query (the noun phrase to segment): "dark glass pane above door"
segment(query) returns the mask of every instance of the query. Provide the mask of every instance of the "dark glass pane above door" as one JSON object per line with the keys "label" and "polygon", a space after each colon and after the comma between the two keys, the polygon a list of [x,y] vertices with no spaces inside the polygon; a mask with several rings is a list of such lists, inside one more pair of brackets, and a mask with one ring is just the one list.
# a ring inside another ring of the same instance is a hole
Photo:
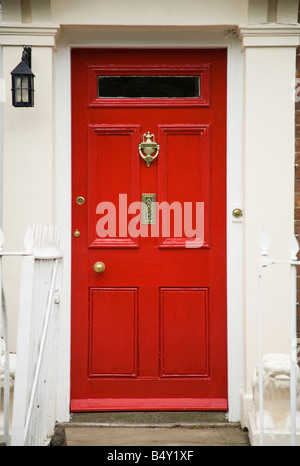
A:
{"label": "dark glass pane above door", "polygon": [[200,98],[200,76],[98,76],[98,97],[101,98]]}

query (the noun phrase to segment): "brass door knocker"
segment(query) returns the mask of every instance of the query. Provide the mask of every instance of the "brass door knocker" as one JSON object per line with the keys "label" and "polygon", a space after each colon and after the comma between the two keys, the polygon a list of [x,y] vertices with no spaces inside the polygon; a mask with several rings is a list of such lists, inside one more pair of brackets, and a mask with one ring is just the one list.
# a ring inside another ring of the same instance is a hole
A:
{"label": "brass door knocker", "polygon": [[154,135],[149,132],[148,133],[143,135],[143,140],[139,145],[139,152],[141,157],[143,158],[147,165],[148,168],[150,165],[157,157],[159,153],[160,146],[156,143]]}

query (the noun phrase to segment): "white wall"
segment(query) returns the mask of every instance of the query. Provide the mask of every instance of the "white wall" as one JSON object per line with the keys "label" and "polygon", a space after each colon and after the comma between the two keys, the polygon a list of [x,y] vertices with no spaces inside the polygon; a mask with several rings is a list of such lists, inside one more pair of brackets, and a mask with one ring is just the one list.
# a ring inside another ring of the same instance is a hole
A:
{"label": "white wall", "polygon": [[141,26],[178,25],[227,25],[243,23],[246,21],[247,9],[247,0],[163,0],[142,1],[140,0],[128,0],[124,1],[114,0],[89,0],[84,2],[81,0],[52,0],[53,21],[63,24],[71,25],[78,24],[117,25],[137,25]]}
{"label": "white wall", "polygon": [[[6,82],[6,101],[4,105],[3,172],[4,170],[3,219],[5,242],[5,250],[12,251],[24,251],[23,239],[28,223],[38,223],[53,224],[53,203],[54,189],[53,169],[54,159],[53,155],[54,147],[53,120],[53,83],[52,48],[32,47],[32,70],[36,76],[35,89],[35,108],[14,108],[11,103],[11,78],[10,73],[21,60],[23,47],[5,46],[3,50],[3,58],[4,78]],[[15,346],[16,324],[18,305],[18,283],[15,276],[19,276],[20,268],[18,259],[10,258],[5,258],[5,280],[4,284],[10,321],[12,351]]]}
{"label": "white wall", "polygon": [[[266,227],[272,239],[270,251],[271,257],[283,260],[289,258],[288,244],[294,230],[293,214],[294,198],[294,125],[292,92],[295,64],[295,50],[291,48],[261,48],[246,48],[245,55],[245,116],[244,199],[245,219],[244,223],[245,243],[245,304],[246,316],[245,325],[247,337],[248,364],[253,366],[257,361],[257,340],[255,336],[257,328],[257,272],[258,239],[262,226]],[[286,351],[288,347],[289,309],[289,269],[281,267],[267,270],[266,276],[273,276],[266,303],[266,351]]]}

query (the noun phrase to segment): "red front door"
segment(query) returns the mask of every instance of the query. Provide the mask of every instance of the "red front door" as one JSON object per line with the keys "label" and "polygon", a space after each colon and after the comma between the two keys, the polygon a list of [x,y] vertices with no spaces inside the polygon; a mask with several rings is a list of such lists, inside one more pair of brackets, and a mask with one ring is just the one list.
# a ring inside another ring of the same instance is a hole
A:
{"label": "red front door", "polygon": [[222,50],[92,50],[76,49],[72,52],[73,176],[72,307],[71,411],[138,410],[227,410],[226,285],[226,52]]}

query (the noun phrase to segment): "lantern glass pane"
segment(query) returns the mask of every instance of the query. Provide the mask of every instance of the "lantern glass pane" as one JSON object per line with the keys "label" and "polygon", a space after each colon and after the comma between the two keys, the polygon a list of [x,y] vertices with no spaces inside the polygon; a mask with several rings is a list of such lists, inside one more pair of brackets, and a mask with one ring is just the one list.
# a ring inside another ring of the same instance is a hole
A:
{"label": "lantern glass pane", "polygon": [[29,96],[28,83],[29,79],[27,77],[23,76],[22,77],[22,100],[24,103],[28,103],[29,101]]}
{"label": "lantern glass pane", "polygon": [[15,92],[15,101],[16,103],[20,103],[22,100],[22,92],[20,88],[18,89],[16,89]]}
{"label": "lantern glass pane", "polygon": [[21,87],[21,76],[15,76],[15,87],[16,89],[20,89]]}

